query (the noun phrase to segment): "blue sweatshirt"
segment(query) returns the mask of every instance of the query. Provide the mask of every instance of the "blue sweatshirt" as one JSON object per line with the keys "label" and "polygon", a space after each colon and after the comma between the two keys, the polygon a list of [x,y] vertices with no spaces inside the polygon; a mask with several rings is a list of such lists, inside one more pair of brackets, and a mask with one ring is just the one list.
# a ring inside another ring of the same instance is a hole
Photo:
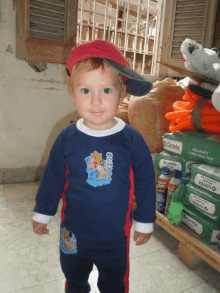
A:
{"label": "blue sweatshirt", "polygon": [[[74,233],[75,237],[87,243],[105,243],[117,241],[126,237],[126,227],[130,228],[129,223],[132,218],[131,207],[133,195],[135,195],[137,206],[133,214],[136,231],[147,233],[153,232],[153,224],[156,220],[155,205],[156,199],[154,167],[149,149],[142,136],[137,130],[126,124],[120,118],[115,118],[118,122],[114,127],[104,130],[94,130],[84,126],[83,118],[65,128],[59,135],[54,142],[36,197],[35,216],[33,217],[35,221],[48,224],[57,211],[59,202],[62,195],[63,203],[61,221]],[[134,184],[134,192],[130,189]]]}

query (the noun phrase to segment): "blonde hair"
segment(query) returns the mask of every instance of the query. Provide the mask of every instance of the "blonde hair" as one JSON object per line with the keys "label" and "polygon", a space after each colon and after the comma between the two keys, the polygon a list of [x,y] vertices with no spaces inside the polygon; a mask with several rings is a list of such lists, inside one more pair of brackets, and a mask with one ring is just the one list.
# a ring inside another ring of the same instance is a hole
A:
{"label": "blonde hair", "polygon": [[[90,58],[82,60],[75,64],[72,69],[70,77],[67,77],[67,85],[70,92],[74,91],[73,90],[73,78],[75,74],[83,69],[89,72],[90,71],[99,69],[101,67],[103,73],[105,69],[105,67],[110,67],[110,65],[105,62],[102,58],[96,57],[92,57],[94,58]],[[123,90],[122,89],[124,85],[123,76],[119,71],[118,73],[118,84],[119,90]],[[126,96],[127,92],[123,95]]]}

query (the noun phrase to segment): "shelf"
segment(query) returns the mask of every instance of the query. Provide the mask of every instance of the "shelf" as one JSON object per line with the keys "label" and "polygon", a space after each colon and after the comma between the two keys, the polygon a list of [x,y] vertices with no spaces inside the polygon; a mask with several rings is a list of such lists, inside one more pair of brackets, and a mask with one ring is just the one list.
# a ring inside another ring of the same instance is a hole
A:
{"label": "shelf", "polygon": [[218,250],[218,245],[210,245],[206,243],[195,233],[185,225],[181,224],[177,226],[171,224],[166,217],[157,211],[156,212],[156,223],[178,240],[179,240],[178,257],[185,263],[190,267],[192,267],[194,258],[195,258],[195,254],[211,265],[215,269],[220,272],[220,253]]}

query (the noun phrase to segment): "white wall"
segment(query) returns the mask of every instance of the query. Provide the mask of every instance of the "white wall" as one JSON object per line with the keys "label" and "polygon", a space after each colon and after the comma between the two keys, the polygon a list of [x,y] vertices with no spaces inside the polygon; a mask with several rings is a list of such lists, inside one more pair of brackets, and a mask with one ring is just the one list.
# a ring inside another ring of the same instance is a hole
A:
{"label": "white wall", "polygon": [[65,65],[48,64],[45,72],[37,73],[31,68],[26,61],[16,59],[15,54],[15,11],[12,0],[0,0],[1,7],[0,22],[0,117],[0,183],[23,181],[22,176],[29,174],[29,181],[32,181],[35,171],[41,166],[45,165],[51,147],[56,137],[61,130],[70,124],[70,120],[76,120],[76,112],[64,83],[65,69]]}

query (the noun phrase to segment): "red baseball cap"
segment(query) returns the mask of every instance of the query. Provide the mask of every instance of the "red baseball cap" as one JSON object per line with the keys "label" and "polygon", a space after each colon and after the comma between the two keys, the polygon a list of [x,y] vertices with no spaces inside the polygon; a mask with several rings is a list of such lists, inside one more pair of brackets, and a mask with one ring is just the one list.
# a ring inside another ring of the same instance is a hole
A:
{"label": "red baseball cap", "polygon": [[131,95],[138,96],[142,96],[148,93],[152,89],[153,85],[151,82],[131,68],[129,62],[125,58],[117,46],[110,42],[105,40],[96,39],[94,40],[88,41],[81,44],[77,45],[72,49],[70,54],[67,60],[67,66],[66,70],[68,75],[70,76],[73,66],[80,61],[89,58],[98,57],[103,59],[103,60],[117,71],[124,75],[123,81],[126,86],[126,92]]}

